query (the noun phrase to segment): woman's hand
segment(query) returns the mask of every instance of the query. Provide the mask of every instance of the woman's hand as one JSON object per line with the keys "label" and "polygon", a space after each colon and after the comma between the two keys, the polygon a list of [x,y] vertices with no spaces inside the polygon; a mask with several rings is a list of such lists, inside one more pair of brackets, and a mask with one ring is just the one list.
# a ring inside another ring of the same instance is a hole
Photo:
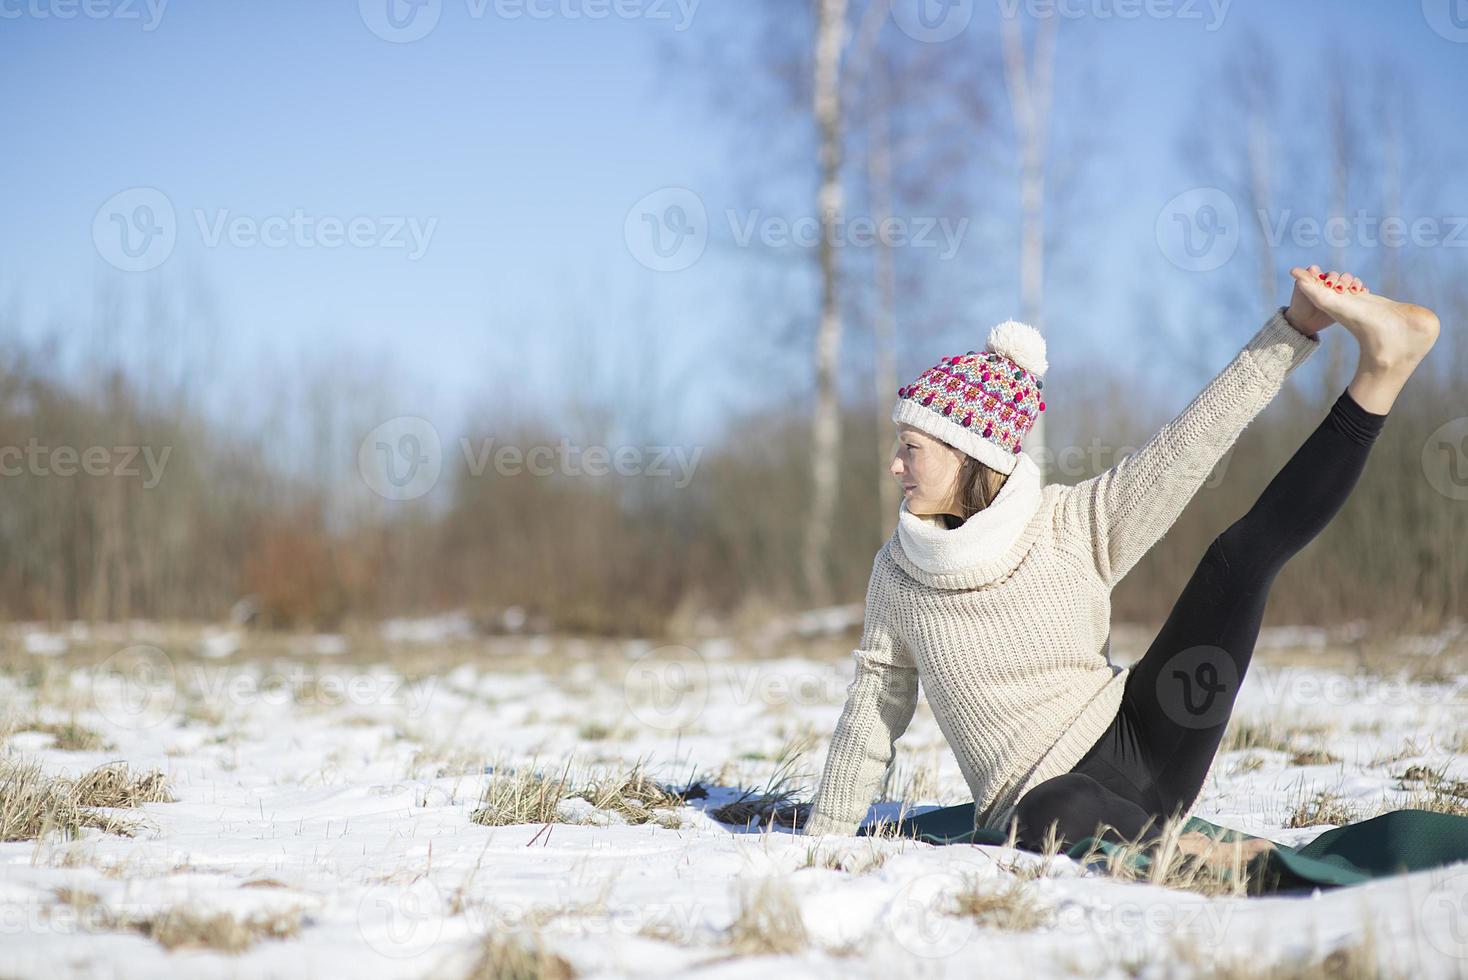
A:
{"label": "woman's hand", "polygon": [[[1313,336],[1334,322],[1333,318],[1322,311],[1305,296],[1297,280],[1285,318],[1295,329],[1304,334]],[[1306,273],[1327,288],[1331,288],[1338,292],[1369,293],[1369,288],[1356,277],[1348,273],[1324,272],[1316,265],[1310,265],[1307,270],[1292,269],[1292,275]]]}

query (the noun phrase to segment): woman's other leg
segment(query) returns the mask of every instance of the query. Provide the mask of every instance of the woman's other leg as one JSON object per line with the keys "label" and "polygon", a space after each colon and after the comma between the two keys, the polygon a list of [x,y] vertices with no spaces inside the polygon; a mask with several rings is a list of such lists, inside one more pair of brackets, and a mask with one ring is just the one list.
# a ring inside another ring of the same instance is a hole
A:
{"label": "woman's other leg", "polygon": [[1152,774],[1151,794],[1163,806],[1163,816],[1186,809],[1196,797],[1219,746],[1256,643],[1271,584],[1286,562],[1319,534],[1341,508],[1357,482],[1387,415],[1368,412],[1345,390],[1325,418],[1268,485],[1252,508],[1211,544],[1146,654],[1131,670],[1124,695],[1138,729],[1145,769]]}

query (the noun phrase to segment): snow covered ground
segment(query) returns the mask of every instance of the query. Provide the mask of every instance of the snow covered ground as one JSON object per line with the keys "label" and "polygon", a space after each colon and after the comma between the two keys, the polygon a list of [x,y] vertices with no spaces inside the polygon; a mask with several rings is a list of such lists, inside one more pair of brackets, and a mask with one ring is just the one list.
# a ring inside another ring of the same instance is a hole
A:
{"label": "snow covered ground", "polygon": [[[792,774],[809,798],[852,671],[837,636],[776,659],[753,659],[739,642],[708,640],[691,647],[471,636],[456,621],[435,647],[427,627],[392,626],[414,657],[367,657],[347,637],[299,638],[268,654],[215,631],[183,644],[136,627],[100,639],[83,631],[11,635],[0,674],[2,759],[71,778],[120,759],[135,773],[162,770],[174,800],[105,812],[132,823],[132,837],[95,828],[0,843],[0,977],[451,977],[505,973],[516,950],[548,951],[524,976],[911,977],[1190,976],[1239,959],[1252,969],[1316,962],[1371,935],[1370,957],[1404,977],[1468,977],[1468,864],[1295,898],[1227,898],[1116,880],[1062,858],[1041,869],[1038,857],[995,847],[937,847],[891,838],[815,838],[714,820],[719,805]],[[1468,675],[1416,670],[1400,676],[1346,672],[1310,637],[1275,634],[1250,672],[1236,718],[1235,745],[1215,764],[1197,815],[1292,845],[1309,840],[1330,826],[1286,827],[1302,807],[1362,817],[1421,798],[1423,771],[1442,786],[1468,779]],[[559,802],[560,819],[487,826],[472,819],[507,773],[565,774],[575,788],[638,766],[667,786],[710,788],[642,823],[580,797]],[[890,796],[920,807],[963,802],[964,784],[923,701],[891,773]],[[1024,913],[1008,921],[954,912],[955,894],[1018,888]],[[1402,660],[1418,666],[1434,645],[1419,642]],[[1291,644],[1305,648],[1272,664],[1268,652]],[[206,940],[232,922],[243,938]]]}

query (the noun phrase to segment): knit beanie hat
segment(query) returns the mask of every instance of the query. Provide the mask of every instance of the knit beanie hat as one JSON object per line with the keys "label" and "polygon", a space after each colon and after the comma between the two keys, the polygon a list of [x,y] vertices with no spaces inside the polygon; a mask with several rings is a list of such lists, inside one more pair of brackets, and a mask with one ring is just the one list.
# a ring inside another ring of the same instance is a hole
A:
{"label": "knit beanie hat", "polygon": [[1045,340],[1034,327],[1009,319],[991,328],[984,352],[942,358],[939,363],[923,372],[916,381],[898,389],[898,399],[892,415],[892,421],[919,429],[1003,473],[1010,474],[1017,464],[1022,441],[1046,406],[1039,393],[1044,386],[1040,376],[1048,369]]}

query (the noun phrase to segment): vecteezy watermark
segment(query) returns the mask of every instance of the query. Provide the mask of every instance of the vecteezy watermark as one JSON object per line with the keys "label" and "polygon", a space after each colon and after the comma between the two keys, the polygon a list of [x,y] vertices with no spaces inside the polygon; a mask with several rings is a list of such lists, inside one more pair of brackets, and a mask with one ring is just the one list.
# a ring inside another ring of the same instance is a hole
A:
{"label": "vecteezy watermark", "polygon": [[435,427],[424,418],[413,416],[400,416],[375,427],[360,443],[358,453],[358,469],[368,487],[380,496],[392,500],[410,500],[423,496],[436,485],[442,470],[442,454],[440,438]]}
{"label": "vecteezy watermark", "polygon": [[[1112,446],[1094,437],[1086,446],[1071,444],[1055,447],[1048,444],[1024,451],[1046,470],[1047,477],[1061,477],[1083,480],[1123,464],[1127,458],[1139,450],[1133,446]],[[1206,471],[1198,473],[1204,478],[1199,486],[1211,489],[1222,483],[1233,456],[1233,447]]]}
{"label": "vecteezy watermark", "polygon": [[1224,648],[1211,645],[1197,645],[1175,653],[1164,662],[1155,679],[1155,696],[1167,717],[1184,728],[1197,729],[1213,728],[1228,721],[1241,681],[1236,663]]}
{"label": "vecteezy watermark", "polygon": [[440,939],[444,919],[450,915],[449,905],[442,893],[429,878],[421,877],[407,884],[384,882],[374,884],[365,891],[358,905],[356,920],[359,933],[367,944],[380,955],[400,959],[414,958],[428,952]]}
{"label": "vecteezy watermark", "polygon": [[[671,22],[675,31],[682,32],[689,28],[701,0],[462,0],[463,12],[471,19],[477,21],[489,17],[505,21],[530,20],[598,20],[615,19]],[[443,0],[358,0],[359,13],[368,30],[381,39],[395,43],[410,43],[424,38],[438,26],[445,6]]]}
{"label": "vecteezy watermark", "polygon": [[30,437],[24,446],[0,446],[0,477],[11,478],[23,476],[72,478],[80,474],[93,477],[142,478],[143,489],[154,489],[161,481],[172,447],[132,446],[90,446],[86,447],[41,445],[36,437]]}
{"label": "vecteezy watermark", "polygon": [[[417,261],[428,251],[439,219],[404,215],[351,216],[317,215],[296,207],[287,214],[260,216],[240,214],[227,209],[194,208],[191,213],[201,244],[207,248],[336,249],[344,247],[404,251],[409,261]],[[154,187],[129,188],[108,199],[95,214],[92,229],[93,243],[103,259],[120,270],[131,272],[149,271],[163,264],[172,255],[179,235],[178,215],[170,198]]]}
{"label": "vecteezy watermark", "polygon": [[[1258,208],[1254,213],[1262,239],[1274,248],[1289,245],[1304,249],[1329,248],[1401,248],[1409,246],[1424,248],[1468,248],[1468,216],[1443,215],[1413,217],[1375,214],[1359,208],[1352,216],[1334,215],[1322,218],[1287,208],[1276,212]],[[1176,266],[1187,271],[1209,271],[1221,267],[1233,257],[1241,242],[1245,223],[1233,198],[1217,187],[1191,188],[1169,200],[1156,217],[1155,237],[1164,256]]]}
{"label": "vecteezy watermark", "polygon": [[1034,19],[1058,18],[1072,20],[1086,19],[1102,21],[1151,19],[1155,20],[1204,21],[1204,30],[1211,32],[1220,30],[1232,0],[997,0],[1002,17],[1013,19],[1023,13]]}
{"label": "vecteezy watermark", "polygon": [[1400,215],[1374,215],[1361,208],[1352,217],[1330,216],[1323,221],[1311,215],[1296,214],[1292,209],[1285,209],[1273,216],[1265,209],[1259,209],[1256,215],[1266,240],[1273,246],[1288,244],[1304,248],[1331,247],[1400,248],[1406,246],[1460,248],[1468,247],[1468,216],[1420,216],[1410,220]]}
{"label": "vecteezy watermark", "polygon": [[964,31],[972,21],[974,10],[974,0],[889,0],[893,21],[902,32],[914,40],[924,43],[939,43],[950,40]]}
{"label": "vecteezy watermark", "polygon": [[603,477],[614,473],[620,476],[676,477],[673,487],[681,490],[690,483],[704,447],[694,447],[690,458],[683,446],[620,446],[614,449],[603,445],[575,446],[563,437],[556,446],[541,444],[525,448],[513,445],[494,446],[495,439],[479,440],[477,447],[467,439],[460,439],[469,476],[480,477],[488,469],[491,456],[497,475],[516,476],[527,472],[534,477],[555,475]]}
{"label": "vecteezy watermark", "polygon": [[1424,444],[1421,459],[1424,474],[1432,488],[1449,499],[1461,501],[1468,500],[1468,416],[1454,418],[1440,426],[1429,435]]}
{"label": "vecteezy watermark", "polygon": [[1435,949],[1447,956],[1461,960],[1468,959],[1468,871],[1461,870],[1445,874],[1435,869],[1422,876],[1427,886],[1426,894],[1418,901],[1418,913],[1413,920],[1421,934]]}
{"label": "vecteezy watermark", "polygon": [[741,217],[734,209],[725,211],[736,246],[743,248],[756,240],[767,248],[799,247],[812,249],[827,240],[834,248],[869,248],[879,244],[891,248],[944,248],[938,257],[946,261],[956,255],[970,222],[965,216],[956,222],[945,216],[902,217],[890,216],[879,221],[866,216],[846,216],[827,222],[816,216],[805,216],[793,219],[764,215],[757,209]]}
{"label": "vecteezy watermark", "polygon": [[438,217],[432,217],[424,221],[415,216],[398,215],[341,217],[326,215],[311,215],[297,207],[288,216],[274,215],[262,218],[232,213],[225,208],[206,213],[202,208],[193,211],[204,245],[214,249],[225,243],[236,248],[340,248],[344,246],[363,249],[405,250],[409,261],[417,261],[425,254],[438,224]]}
{"label": "vecteezy watermark", "polygon": [[[624,673],[623,698],[626,710],[644,726],[669,733],[687,727],[700,717],[715,690],[721,703],[737,706],[790,707],[807,708],[841,703],[851,683],[852,666],[846,662],[835,668],[791,669],[787,664],[774,667],[761,663],[714,662],[702,650],[672,643],[640,653]],[[896,671],[889,676],[886,691],[892,699],[917,705],[922,696],[916,670]],[[855,655],[860,669],[866,655],[859,650]]]}
{"label": "vecteezy watermark", "polygon": [[[879,220],[865,215],[841,215],[829,221],[818,215],[787,216],[767,214],[759,209],[742,212],[728,208],[724,213],[730,239],[737,249],[757,245],[768,249],[787,248],[814,248],[828,242],[833,248],[869,248],[873,247],[935,249],[942,260],[952,259],[960,248],[971,220],[966,217],[955,219],[945,216],[888,216]],[[684,187],[669,187],[648,194],[631,207],[624,221],[624,239],[633,258],[641,265],[658,272],[678,272],[693,266],[707,249],[712,229],[705,203],[698,194]]]}
{"label": "vecteezy watermark", "polygon": [[656,191],[635,202],[624,220],[624,238],[635,260],[652,271],[675,272],[689,268],[699,260],[707,247],[709,236],[709,224],[707,211],[701,198],[688,188],[672,187]]}
{"label": "vecteezy watermark", "polygon": [[[704,448],[695,446],[690,455],[683,446],[578,446],[563,438],[556,444],[537,444],[528,447],[510,444],[497,445],[494,438],[475,440],[464,437],[458,441],[467,475],[478,479],[491,469],[500,476],[550,476],[591,477],[620,476],[675,477],[674,487],[682,489],[690,483]],[[443,472],[444,454],[438,431],[428,420],[417,416],[400,416],[375,427],[358,446],[358,469],[366,485],[380,496],[396,501],[420,498],[432,490]]]}
{"label": "vecteezy watermark", "polygon": [[881,920],[887,932],[909,953],[926,958],[945,958],[956,954],[971,940],[977,938],[977,930],[973,922],[957,914],[957,896],[973,887],[972,879],[953,871],[944,870],[925,873],[903,883],[886,907]]}
{"label": "vecteezy watermark", "polygon": [[1456,43],[1468,43],[1468,0],[1422,0],[1422,9],[1423,15],[1430,28],[1441,37]]}
{"label": "vecteezy watermark", "polygon": [[[1067,20],[1124,21],[1146,19],[1203,22],[1204,30],[1214,32],[1222,28],[1231,0],[996,0],[1001,18],[1012,20],[1022,16],[1032,20],[1056,18]],[[975,0],[889,0],[893,20],[899,29],[914,40],[926,43],[940,43],[952,39],[965,30],[973,20]]]}
{"label": "vecteezy watermark", "polygon": [[1156,240],[1164,256],[1176,266],[1187,271],[1202,272],[1217,269],[1230,260],[1240,244],[1241,226],[1238,210],[1231,197],[1219,188],[1207,187],[1188,190],[1170,199],[1157,216],[1154,232]]}
{"label": "vecteezy watermark", "polygon": [[80,17],[93,20],[140,21],[143,31],[150,32],[159,27],[169,0],[0,0],[0,20],[16,20],[24,18],[39,20],[71,20]]}
{"label": "vecteezy watermark", "polygon": [[143,187],[124,190],[105,201],[95,214],[92,229],[93,242],[103,259],[120,270],[131,272],[145,271],[158,267],[171,256],[177,240],[177,218],[172,203],[165,194],[156,188]]}
{"label": "vecteezy watermark", "polygon": [[354,670],[325,670],[299,663],[245,668],[212,666],[190,661],[178,662],[163,650],[145,643],[121,649],[99,664],[90,674],[89,695],[95,709],[115,726],[132,732],[155,727],[175,714],[180,698],[210,708],[295,705],[325,708],[344,706],[402,708],[409,717],[418,718],[428,711],[438,679],[430,676],[410,682],[397,673]]}

